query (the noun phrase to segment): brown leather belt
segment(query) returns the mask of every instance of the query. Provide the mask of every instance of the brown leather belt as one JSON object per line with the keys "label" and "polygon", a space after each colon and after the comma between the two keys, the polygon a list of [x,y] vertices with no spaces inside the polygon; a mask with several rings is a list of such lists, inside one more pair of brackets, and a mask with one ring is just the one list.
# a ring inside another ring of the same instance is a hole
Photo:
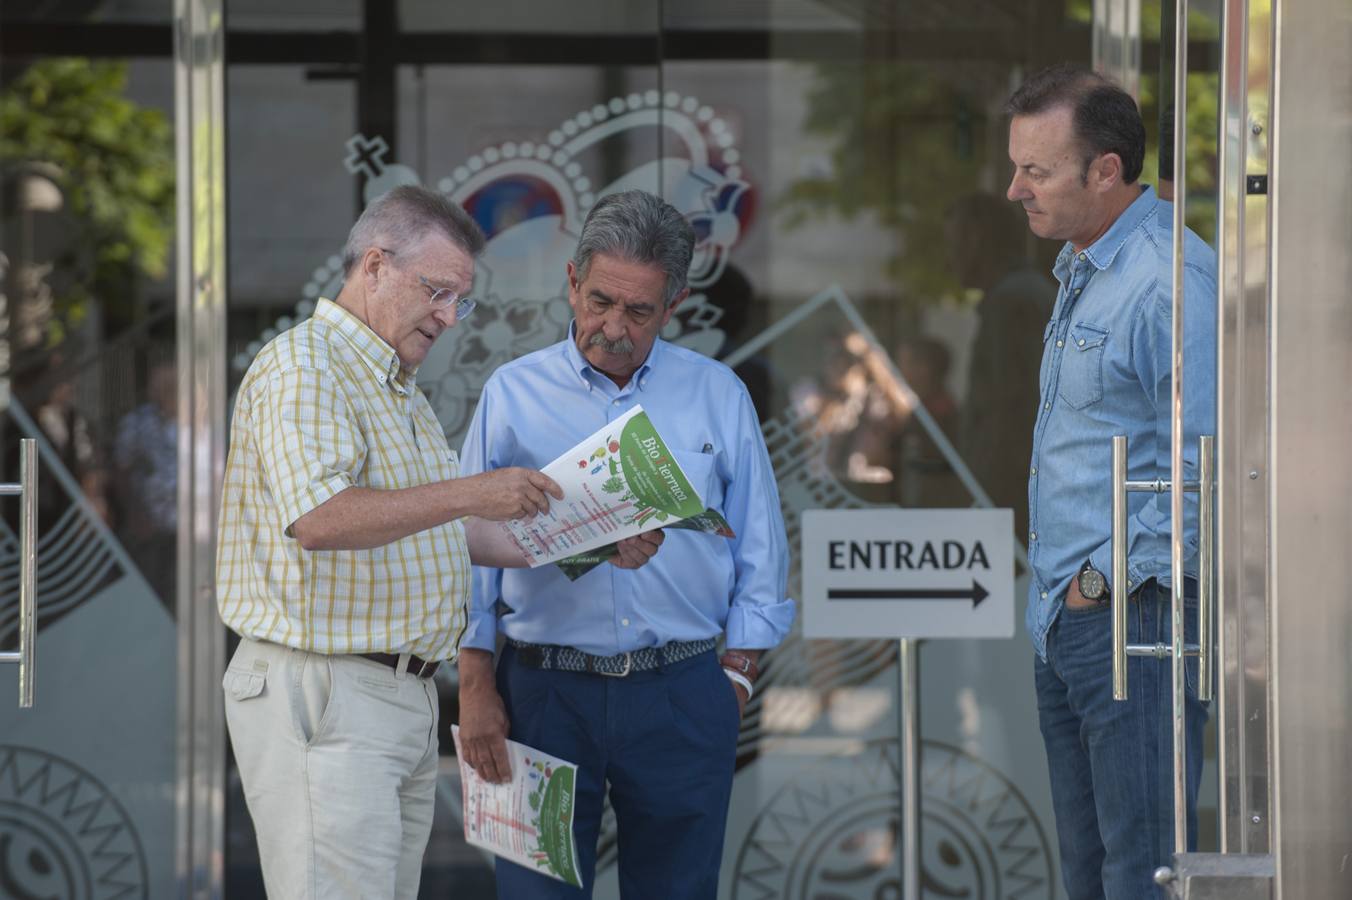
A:
{"label": "brown leather belt", "polygon": [[[415,655],[409,655],[408,660],[407,672],[418,677],[428,678],[432,677],[440,665],[439,661],[427,661]],[[400,656],[396,654],[377,652],[356,654],[361,657],[388,666],[398,672]]]}

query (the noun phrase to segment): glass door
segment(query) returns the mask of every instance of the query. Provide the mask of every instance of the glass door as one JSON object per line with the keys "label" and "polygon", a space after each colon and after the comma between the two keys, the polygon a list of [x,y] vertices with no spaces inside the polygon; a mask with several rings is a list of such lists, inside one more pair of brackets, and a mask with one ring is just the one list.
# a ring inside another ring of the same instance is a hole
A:
{"label": "glass door", "polygon": [[[18,708],[15,666],[0,666],[0,895],[16,898],[150,898],[174,894],[177,675],[179,664],[176,621],[177,411],[173,262],[175,234],[174,87],[168,4],[111,4],[96,21],[85,4],[4,3],[0,27],[0,481],[18,481],[19,440],[35,439],[39,457],[34,706]],[[0,500],[0,650],[14,650],[18,639],[19,504]]]}
{"label": "glass door", "polygon": [[[900,2],[574,3],[511,2],[471,7],[426,2],[314,4],[232,1],[228,50],[230,255],[228,358],[233,385],[261,346],[339,288],[339,252],[350,224],[369,199],[402,182],[436,187],[467,207],[490,236],[474,291],[483,301],[474,317],[437,344],[418,376],[453,446],[458,446],[486,377],[500,365],[561,338],[569,321],[563,272],[585,213],[600,195],[634,186],[658,192],[687,214],[700,235],[688,298],[663,337],[732,365],[752,392],[775,467],[794,552],[802,510],[819,508],[996,506],[1014,508],[1017,542],[1027,541],[1027,481],[1042,335],[1056,290],[1049,273],[1058,247],[1033,238],[1003,195],[1009,174],[1003,101],[1024,76],[1058,60],[1092,64],[1095,3],[1046,0],[1025,4]],[[896,642],[805,641],[797,633],[766,658],[765,679],[743,721],[720,895],[729,898],[899,898]],[[925,895],[987,900],[1060,896],[1045,755],[1037,729],[1030,646],[1019,607],[1013,641],[930,643],[922,653],[922,879]],[[458,768],[446,739],[436,821],[424,868],[424,896],[493,897],[492,863],[460,840]],[[227,848],[228,896],[261,896],[248,817],[232,780]],[[603,828],[596,897],[618,897],[614,822]],[[1147,73],[1164,51],[1148,24],[1134,29]],[[444,725],[456,720],[454,675],[440,682]],[[1157,115],[1158,78],[1141,86],[1148,122]],[[1191,191],[1205,219],[1204,190]],[[789,593],[800,591],[795,560]],[[1195,35],[1214,47],[1215,31]]]}

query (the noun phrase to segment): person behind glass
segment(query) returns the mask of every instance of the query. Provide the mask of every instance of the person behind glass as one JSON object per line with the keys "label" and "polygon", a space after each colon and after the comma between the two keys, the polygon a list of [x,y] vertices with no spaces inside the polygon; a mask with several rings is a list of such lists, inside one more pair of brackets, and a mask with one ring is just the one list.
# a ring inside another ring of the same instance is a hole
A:
{"label": "person behind glass", "polygon": [[[575,316],[565,340],[499,368],[487,383],[461,451],[466,472],[545,464],[640,403],[707,504],[721,512],[736,533],[734,540],[674,529],[650,565],[633,572],[594,570],[571,583],[555,565],[526,570],[476,569],[468,630],[459,663],[461,738],[465,761],[492,782],[509,776],[505,737],[579,764],[574,830],[584,886],[581,890],[499,859],[496,866],[498,896],[504,900],[591,897],[606,785],[618,827],[620,893],[627,900],[715,898],[742,709],[754,690],[760,654],[786,636],[795,612],[786,592],[788,551],[775,480],[750,396],[726,366],[658,338],[686,294],[694,234],[677,209],[649,193],[631,191],[604,197],[589,213],[567,272],[569,302]],[[493,654],[499,633],[506,641],[494,675]],[[721,635],[729,649],[720,659],[713,648]]]}
{"label": "person behind glass", "polygon": [[[1136,104],[1126,92],[1096,74],[1061,65],[1034,75],[1011,96],[1009,154],[1015,170],[1006,196],[1022,205],[1034,235],[1065,242],[1053,269],[1059,288],[1044,340],[1029,479],[1028,553],[1031,571],[1027,625],[1036,650],[1034,665],[1040,724],[1048,758],[1063,877],[1069,900],[1136,900],[1163,895],[1151,876],[1173,853],[1171,676],[1169,662],[1132,657],[1128,665],[1129,701],[1113,701],[1111,681],[1111,440],[1116,433],[1129,436],[1128,476],[1132,481],[1169,477],[1171,451],[1172,207],[1140,183],[1145,134]],[[1215,256],[1191,230],[1185,235],[1184,374],[1185,479],[1197,479],[1197,436],[1213,432],[1215,417]],[[1170,641],[1170,497],[1129,494],[1127,591],[1131,597],[1127,641],[1152,644]],[[1187,846],[1196,846],[1196,794],[1202,765],[1201,740],[1208,709],[1196,699],[1196,659],[1187,661]],[[1197,512],[1195,494],[1188,497],[1185,545],[1190,640],[1196,641]]]}
{"label": "person behind glass", "polygon": [[[85,499],[100,518],[107,522],[109,515],[106,493],[107,477],[100,450],[94,439],[94,430],[77,402],[76,383],[74,377],[64,377],[53,384],[46,398],[36,410],[34,416],[61,465],[76,480]],[[44,529],[55,526],[68,507],[69,500],[60,491],[41,491],[39,497],[39,528]],[[55,354],[50,365],[53,371],[59,371],[65,361]]]}
{"label": "person behind glass", "polygon": [[[960,507],[967,498],[967,494],[933,436],[911,412],[907,411],[899,420],[893,449],[898,461],[901,505],[913,508]],[[952,355],[946,345],[934,338],[917,335],[903,340],[895,351],[897,370],[943,434],[952,439],[962,412],[947,385]]]}
{"label": "person behind glass", "polygon": [[168,608],[174,606],[178,517],[177,402],[176,365],[170,360],[152,364],[147,379],[147,400],[128,413],[119,423],[113,448],[116,467],[116,495],[120,512],[118,533],[146,579]]}
{"label": "person behind glass", "polygon": [[[312,317],[274,339],[256,356],[237,393],[223,491],[216,576],[221,617],[242,639],[223,679],[227,723],[258,845],[268,895],[289,898],[415,898],[432,820],[438,764],[438,702],[431,675],[455,655],[465,627],[471,564],[525,565],[493,521],[531,516],[546,509],[559,486],[539,472],[516,466],[463,478],[438,421],[414,379],[433,342],[474,309],[467,293],[485,237],[467,213],[438,193],[403,185],[370,203],[350,232],[344,254],[345,282],[335,301],[320,299]],[[660,535],[625,541],[616,565],[641,565],[662,541]]]}

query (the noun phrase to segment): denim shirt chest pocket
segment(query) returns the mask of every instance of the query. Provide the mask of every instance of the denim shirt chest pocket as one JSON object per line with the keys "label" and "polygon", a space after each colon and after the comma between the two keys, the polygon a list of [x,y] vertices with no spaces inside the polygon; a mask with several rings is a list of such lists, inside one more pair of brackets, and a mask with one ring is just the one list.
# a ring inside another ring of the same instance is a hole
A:
{"label": "denim shirt chest pocket", "polygon": [[1104,391],[1103,382],[1103,359],[1106,341],[1109,335],[1108,329],[1092,323],[1082,321],[1076,323],[1070,328],[1058,382],[1058,390],[1061,397],[1073,409],[1083,409],[1102,400]]}

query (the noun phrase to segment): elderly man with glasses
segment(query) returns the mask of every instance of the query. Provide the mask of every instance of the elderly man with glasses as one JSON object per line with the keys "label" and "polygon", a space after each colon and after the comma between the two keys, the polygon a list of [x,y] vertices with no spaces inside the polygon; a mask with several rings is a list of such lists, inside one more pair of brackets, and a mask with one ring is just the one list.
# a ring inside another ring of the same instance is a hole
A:
{"label": "elderly man with glasses", "polygon": [[[466,627],[471,563],[519,567],[526,562],[491,521],[533,516],[562,493],[551,479],[529,468],[509,468],[464,478],[430,405],[416,385],[416,370],[440,335],[474,310],[466,297],[485,238],[467,213],[436,192],[404,185],[371,203],[350,232],[344,256],[345,283],[335,301],[321,299],[312,317],[276,338],[253,361],[237,394],[222,500],[216,587],[222,618],[242,639],[224,677],[227,723],[256,832],[268,895],[289,898],[415,898],[433,814],[438,754],[438,701],[431,675],[455,656]],[[660,535],[625,541],[617,566],[639,566],[655,551]]]}

